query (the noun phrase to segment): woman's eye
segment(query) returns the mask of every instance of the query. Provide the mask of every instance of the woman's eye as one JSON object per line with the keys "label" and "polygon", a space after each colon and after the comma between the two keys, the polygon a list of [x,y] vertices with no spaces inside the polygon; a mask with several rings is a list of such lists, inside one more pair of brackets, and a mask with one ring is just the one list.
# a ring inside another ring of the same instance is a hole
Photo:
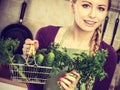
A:
{"label": "woman's eye", "polygon": [[105,8],[101,7],[99,7],[97,8],[101,11],[105,11]]}
{"label": "woman's eye", "polygon": [[82,7],[84,8],[88,8],[91,7],[87,4],[83,4]]}

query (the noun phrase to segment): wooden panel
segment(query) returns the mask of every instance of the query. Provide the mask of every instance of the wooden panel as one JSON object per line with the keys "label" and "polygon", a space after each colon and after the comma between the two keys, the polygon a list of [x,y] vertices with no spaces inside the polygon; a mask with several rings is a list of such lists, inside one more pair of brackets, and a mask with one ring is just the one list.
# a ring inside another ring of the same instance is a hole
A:
{"label": "wooden panel", "polygon": [[1,82],[13,85],[21,87],[27,88],[26,84],[17,82],[15,82],[11,80],[3,78],[0,78],[0,82]]}
{"label": "wooden panel", "polygon": [[120,64],[117,64],[117,65],[113,78],[111,85],[109,90],[120,90]]}

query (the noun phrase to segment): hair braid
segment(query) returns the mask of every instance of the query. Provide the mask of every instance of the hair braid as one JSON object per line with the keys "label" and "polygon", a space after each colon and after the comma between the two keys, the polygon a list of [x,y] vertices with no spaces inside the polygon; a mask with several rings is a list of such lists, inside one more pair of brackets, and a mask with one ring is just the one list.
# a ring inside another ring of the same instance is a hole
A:
{"label": "hair braid", "polygon": [[90,51],[89,51],[91,55],[97,54],[96,53],[96,52],[99,48],[101,40],[101,26],[98,28],[97,28],[93,34],[93,35],[90,41]]}

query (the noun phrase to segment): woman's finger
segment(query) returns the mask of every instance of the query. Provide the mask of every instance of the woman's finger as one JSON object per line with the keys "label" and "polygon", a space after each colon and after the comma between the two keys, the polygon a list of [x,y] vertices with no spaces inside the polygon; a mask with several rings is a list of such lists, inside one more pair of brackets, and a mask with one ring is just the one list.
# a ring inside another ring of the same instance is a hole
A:
{"label": "woman's finger", "polygon": [[36,50],[39,48],[39,44],[38,40],[34,40],[33,42],[35,47],[35,51]]}
{"label": "woman's finger", "polygon": [[69,87],[71,83],[72,82],[65,78],[60,78],[60,82],[63,82],[64,83]]}
{"label": "woman's finger", "polygon": [[65,82],[60,81],[60,84],[64,90],[69,90],[68,86],[64,83]]}
{"label": "woman's finger", "polygon": [[75,75],[71,73],[67,73],[64,78],[68,79],[70,82],[74,82],[76,80],[76,76]]}
{"label": "woman's finger", "polygon": [[24,57],[25,55],[26,57],[29,53],[30,47],[33,43],[33,40],[29,39],[26,39],[22,49]]}
{"label": "woman's finger", "polygon": [[80,79],[80,74],[75,71],[77,70],[72,70],[71,73],[75,75],[77,78],[78,79]]}
{"label": "woman's finger", "polygon": [[29,45],[34,44],[34,41],[30,39],[26,39],[25,42],[25,44]]}
{"label": "woman's finger", "polygon": [[65,74],[65,76],[61,78],[60,79],[60,85],[66,90],[74,90],[74,89],[76,86],[80,78],[80,75],[74,70],[69,73]]}

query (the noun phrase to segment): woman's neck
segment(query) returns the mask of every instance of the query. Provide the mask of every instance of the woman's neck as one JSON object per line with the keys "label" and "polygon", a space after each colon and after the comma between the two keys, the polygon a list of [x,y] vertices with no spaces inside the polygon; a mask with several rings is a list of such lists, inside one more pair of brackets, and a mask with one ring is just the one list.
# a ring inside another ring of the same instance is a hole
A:
{"label": "woman's neck", "polygon": [[70,31],[70,33],[69,33],[74,42],[76,42],[80,41],[82,44],[82,42],[86,42],[87,43],[88,42],[89,43],[91,39],[94,32],[95,31],[86,31],[82,30],[77,26],[71,26]]}
{"label": "woman's neck", "polygon": [[81,30],[80,30],[77,28],[73,26],[68,26],[70,27],[64,27],[60,28],[60,29],[56,36],[55,41],[56,43],[60,43],[61,39],[62,40],[64,33],[65,35],[66,30],[70,29],[69,30],[69,32],[67,34],[67,39],[66,37],[62,45],[64,47],[78,49],[85,50],[89,50],[89,43],[92,36],[93,32],[85,32]]}

